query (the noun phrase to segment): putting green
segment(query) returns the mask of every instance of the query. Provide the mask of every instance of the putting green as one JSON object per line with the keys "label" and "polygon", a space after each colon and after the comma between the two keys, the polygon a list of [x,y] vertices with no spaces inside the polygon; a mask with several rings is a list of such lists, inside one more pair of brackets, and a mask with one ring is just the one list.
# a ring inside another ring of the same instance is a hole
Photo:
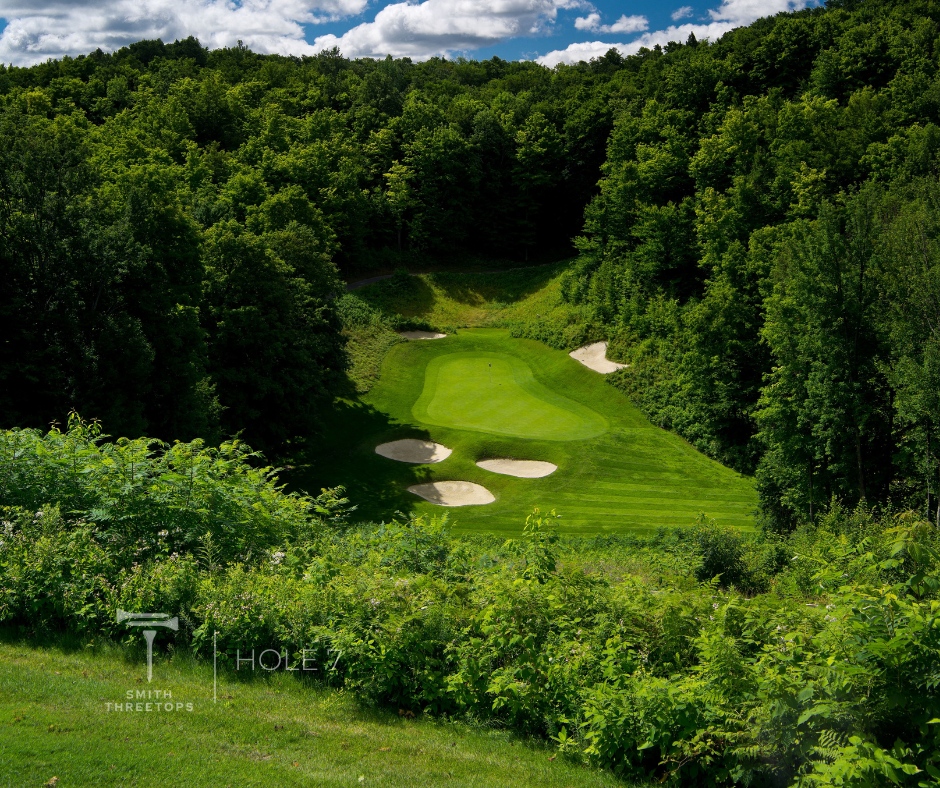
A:
{"label": "putting green", "polygon": [[555,392],[535,380],[532,370],[522,359],[507,353],[479,352],[455,352],[435,358],[426,366],[423,392],[411,411],[418,421],[432,425],[523,438],[559,441],[582,440],[599,435],[607,430],[607,421],[595,411]]}
{"label": "putting green", "polygon": [[[564,353],[532,340],[513,338],[507,329],[464,329],[434,342],[404,342],[393,347],[385,358],[378,382],[368,394],[339,403],[299,486],[308,491],[342,484],[363,520],[386,521],[397,511],[440,515],[448,511],[455,531],[518,534],[526,515],[536,506],[560,512],[559,530],[573,534],[649,531],[662,526],[689,526],[701,512],[724,525],[752,529],[757,500],[753,481],[704,456],[679,437],[652,425],[618,389]],[[407,492],[410,486],[452,481],[472,482],[488,489],[497,500],[489,504],[446,510]],[[376,445],[407,438],[438,442],[454,451],[440,463],[411,465],[375,454]],[[539,461],[557,465],[556,472],[541,478],[521,478],[490,472],[475,463],[496,458]]]}

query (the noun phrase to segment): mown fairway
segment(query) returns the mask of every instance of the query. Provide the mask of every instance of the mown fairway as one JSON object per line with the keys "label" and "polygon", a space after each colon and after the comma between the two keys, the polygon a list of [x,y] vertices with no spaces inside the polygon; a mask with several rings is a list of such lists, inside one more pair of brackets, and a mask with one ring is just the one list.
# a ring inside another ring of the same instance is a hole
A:
{"label": "mown fairway", "polygon": [[[469,329],[442,340],[408,342],[395,346],[385,359],[379,383],[359,401],[344,403],[329,433],[327,459],[308,469],[310,487],[344,483],[363,517],[387,518],[395,509],[439,514],[448,510],[458,530],[517,533],[526,514],[535,506],[560,512],[560,531],[571,533],[646,530],[661,526],[690,525],[701,511],[725,525],[751,527],[756,500],[752,481],[703,456],[679,437],[652,426],[621,393],[605,383],[602,376],[538,342],[511,338],[504,329]],[[479,483],[494,493],[498,501],[489,505],[444,509],[421,501],[404,489],[415,482],[463,480]],[[376,444],[408,437],[430,438],[455,450],[446,461],[431,465],[411,466],[374,455]],[[549,461],[558,465],[558,472],[541,479],[520,479],[487,472],[474,464],[477,460],[501,457]]]}

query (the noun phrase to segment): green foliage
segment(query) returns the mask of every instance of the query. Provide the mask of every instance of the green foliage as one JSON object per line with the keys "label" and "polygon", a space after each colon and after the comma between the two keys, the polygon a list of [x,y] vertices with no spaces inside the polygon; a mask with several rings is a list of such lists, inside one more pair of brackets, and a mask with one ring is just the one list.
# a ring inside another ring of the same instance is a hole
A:
{"label": "green foliage", "polygon": [[305,538],[320,527],[321,521],[341,517],[347,503],[339,491],[326,491],[317,499],[282,492],[274,469],[253,464],[260,457],[239,441],[222,443],[218,448],[206,448],[201,441],[168,445],[148,439],[105,443],[96,424],[88,424],[73,414],[66,433],[54,428],[45,435],[33,430],[0,431],[0,503],[30,512],[51,505],[83,523],[86,535],[112,554],[122,556],[122,565],[195,550],[212,565],[244,558],[291,538]]}
{"label": "green foliage", "polygon": [[614,356],[631,364],[613,379],[655,422],[682,434],[699,449],[743,472],[756,472],[765,522],[782,532],[823,512],[834,501],[919,509],[940,517],[937,470],[934,333],[937,296],[935,236],[938,116],[935,95],[940,75],[932,59],[940,16],[931,4],[909,0],[881,3],[862,0],[766,19],[714,41],[671,47],[627,62],[648,77],[616,112],[598,192],[586,210],[579,260],[567,276],[563,291],[568,299],[592,310],[608,331]]}
{"label": "green foliage", "polygon": [[444,520],[404,519],[340,531],[327,527],[270,547],[236,563],[209,558],[208,537],[187,554],[159,555],[127,566],[92,526],[51,507],[39,511],[7,510],[0,556],[0,617],[36,631],[58,629],[115,635],[114,609],[173,610],[184,624],[176,639],[206,653],[216,637],[222,670],[236,673],[236,657],[264,647],[286,652],[292,661],[316,660],[318,679],[395,708],[446,716],[463,716],[551,738],[564,753],[629,777],[673,784],[929,785],[940,768],[937,714],[940,685],[940,536],[934,526],[910,513],[880,521],[861,511],[832,513],[824,525],[804,528],[779,542],[786,559],[764,573],[765,590],[747,588],[747,595],[690,577],[720,563],[742,574],[766,551],[760,540],[741,540],[704,523],[696,533],[661,534],[652,539],[573,541],[554,536],[550,516],[533,512],[519,541],[453,540]]}
{"label": "green foliage", "polygon": [[[818,524],[805,526],[786,537],[740,537],[702,519],[697,528],[626,538],[566,539],[555,534],[557,515],[533,510],[517,540],[453,539],[446,520],[401,517],[381,525],[342,525],[348,503],[339,489],[310,500],[287,494],[274,483],[270,469],[253,469],[235,447],[209,451],[196,445],[140,445],[129,469],[128,444],[103,445],[97,428],[74,417],[69,433],[4,432],[2,480],[17,472],[22,489],[4,486],[0,570],[0,621],[35,634],[65,630],[93,636],[127,637],[115,621],[115,610],[171,610],[182,622],[174,641],[206,654],[217,641],[221,669],[236,674],[236,656],[268,648],[317,663],[320,680],[398,710],[474,719],[548,738],[566,755],[627,776],[673,784],[776,784],[821,785],[930,784],[940,766],[937,714],[940,700],[940,532],[913,512],[882,518],[834,506]],[[121,493],[107,500],[96,492],[114,490],[121,480]],[[238,523],[242,541],[231,536],[231,522]]]}

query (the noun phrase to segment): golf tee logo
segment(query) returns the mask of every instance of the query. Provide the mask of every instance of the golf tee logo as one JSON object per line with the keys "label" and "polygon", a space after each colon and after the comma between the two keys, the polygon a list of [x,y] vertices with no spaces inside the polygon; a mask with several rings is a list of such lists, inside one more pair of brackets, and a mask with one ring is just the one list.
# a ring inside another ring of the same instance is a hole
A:
{"label": "golf tee logo", "polygon": [[143,633],[147,646],[147,677],[148,683],[152,681],[152,665],[153,643],[157,630],[150,627],[160,627],[178,631],[178,617],[171,617],[164,613],[132,613],[118,609],[117,614],[117,623],[125,623],[129,626],[143,628]]}

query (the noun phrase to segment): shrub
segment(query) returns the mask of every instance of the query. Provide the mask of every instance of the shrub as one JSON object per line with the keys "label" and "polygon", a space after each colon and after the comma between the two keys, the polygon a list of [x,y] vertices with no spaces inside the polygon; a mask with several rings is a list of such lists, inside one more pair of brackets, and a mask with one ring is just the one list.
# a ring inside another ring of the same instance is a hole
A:
{"label": "shrub", "polygon": [[[445,520],[401,519],[382,525],[342,526],[346,501],[338,489],[313,500],[285,494],[269,469],[252,469],[242,448],[207,453],[201,446],[162,447],[146,442],[113,448],[73,425],[68,433],[2,435],[4,450],[16,445],[14,500],[31,502],[47,493],[62,503],[3,509],[0,543],[0,621],[43,630],[125,636],[114,620],[116,609],[175,613],[183,624],[176,640],[207,654],[215,637],[223,666],[235,667],[235,655],[272,649],[296,662],[313,659],[320,680],[348,688],[373,702],[437,714],[464,715],[551,738],[565,753],[626,775],[673,784],[927,784],[940,776],[940,532],[911,513],[890,518],[837,510],[785,538],[747,538],[703,520],[691,531],[567,543],[554,535],[550,518],[537,511],[528,518],[520,540],[450,539]],[[594,571],[598,557],[618,556],[617,571]],[[244,534],[235,539],[227,517],[243,518]],[[192,479],[175,471],[192,459]]]}

